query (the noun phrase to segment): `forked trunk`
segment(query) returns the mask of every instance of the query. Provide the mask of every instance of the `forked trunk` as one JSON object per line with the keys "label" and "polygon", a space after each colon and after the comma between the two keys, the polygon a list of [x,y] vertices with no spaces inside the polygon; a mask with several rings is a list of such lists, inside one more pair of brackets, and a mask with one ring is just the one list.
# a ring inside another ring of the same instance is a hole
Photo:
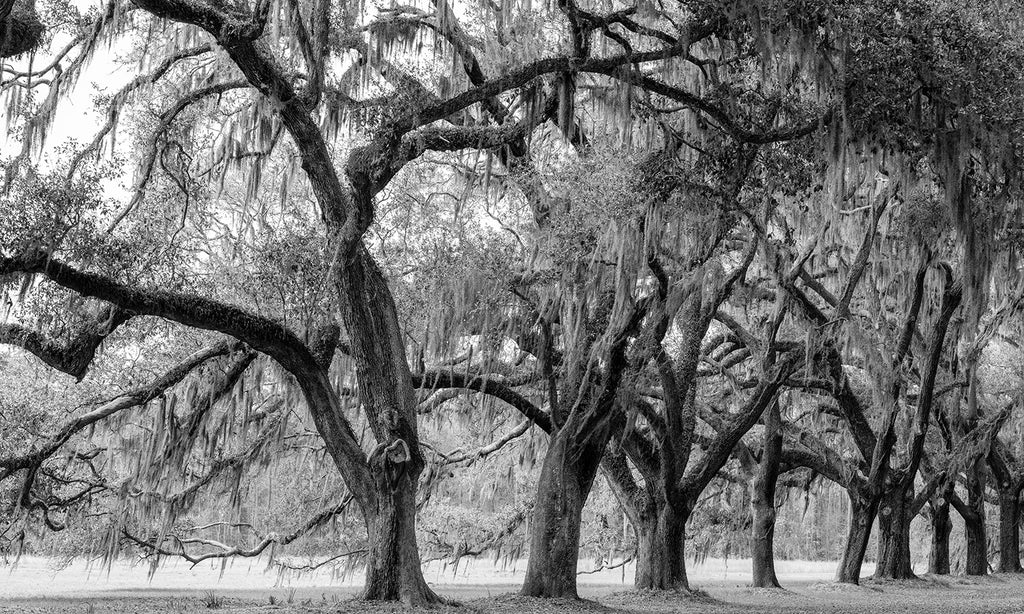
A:
{"label": "forked trunk", "polygon": [[776,522],[775,496],[782,446],[782,433],[779,427],[780,418],[777,404],[773,404],[765,414],[765,434],[762,455],[752,482],[752,496],[751,500],[752,520],[752,587],[775,588],[780,587],[774,565],[774,533]]}
{"label": "forked trunk", "polygon": [[415,516],[416,476],[408,474],[394,475],[395,467],[382,467],[379,483],[377,514],[368,520],[369,551],[366,563],[366,581],[362,596],[366,600],[401,601],[409,605],[425,605],[443,601],[426,585],[422,572],[415,531]]}
{"label": "forked trunk", "polygon": [[850,506],[848,518],[847,537],[842,556],[836,574],[836,582],[855,584],[859,584],[861,569],[868,545],[873,518],[877,507],[854,493],[850,493]]}
{"label": "forked trunk", "polygon": [[638,543],[638,558],[634,585],[637,589],[660,590],[680,590],[689,591],[684,552],[685,528],[689,513],[687,509],[671,505],[662,498],[656,502],[653,497],[640,519],[640,525],[637,529]]}
{"label": "forked trunk", "polygon": [[999,571],[1005,573],[1019,573],[1023,571],[1020,560],[1019,531],[1019,523],[1020,511],[1019,494],[1015,486],[1011,484],[1002,485],[999,494],[1000,516],[1000,546]]}
{"label": "forked trunk", "polygon": [[878,544],[878,561],[874,575],[875,579],[916,579],[912,566],[909,541],[910,527],[912,516],[910,508],[912,504],[912,490],[898,488],[885,496],[878,514],[879,527]]}
{"label": "forked trunk", "polygon": [[929,558],[929,573],[937,575],[948,575],[950,571],[950,557],[949,540],[952,528],[950,517],[949,503],[946,497],[932,499],[931,506],[931,523],[932,527],[931,548]]}
{"label": "forked trunk", "polygon": [[575,455],[566,428],[553,437],[541,471],[530,526],[530,552],[525,581],[520,593],[524,596],[578,598],[576,583],[582,509],[592,486],[600,459],[599,453],[595,462],[592,454]]}

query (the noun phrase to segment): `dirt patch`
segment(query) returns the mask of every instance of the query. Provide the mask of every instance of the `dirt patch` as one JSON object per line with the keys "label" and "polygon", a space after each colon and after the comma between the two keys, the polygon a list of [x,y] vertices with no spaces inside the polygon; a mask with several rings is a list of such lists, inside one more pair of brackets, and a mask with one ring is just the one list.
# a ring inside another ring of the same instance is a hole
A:
{"label": "dirt patch", "polygon": [[862,584],[858,585],[854,584],[837,582],[824,582],[812,584],[809,588],[810,592],[823,593],[862,593],[875,591],[879,591],[880,589]]}
{"label": "dirt patch", "polygon": [[645,589],[620,591],[614,592],[602,597],[601,601],[612,605],[633,607],[648,606],[670,606],[682,604],[687,605],[698,603],[710,604],[715,602],[714,598],[705,591],[698,588],[693,588],[688,591],[684,590],[672,590],[666,591]]}
{"label": "dirt patch", "polygon": [[470,601],[465,604],[479,612],[495,613],[524,614],[540,612],[549,612],[608,613],[615,612],[614,608],[594,600],[586,599],[547,599],[523,596],[511,592],[495,597]]}
{"label": "dirt patch", "polygon": [[766,599],[771,599],[786,598],[792,595],[792,592],[784,588],[751,587],[746,589],[747,594]]}

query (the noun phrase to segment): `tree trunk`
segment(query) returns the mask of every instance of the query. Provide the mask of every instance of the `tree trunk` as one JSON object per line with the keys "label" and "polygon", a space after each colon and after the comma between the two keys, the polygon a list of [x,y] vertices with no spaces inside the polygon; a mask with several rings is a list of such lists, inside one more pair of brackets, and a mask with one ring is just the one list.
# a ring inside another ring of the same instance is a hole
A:
{"label": "tree trunk", "polygon": [[689,512],[685,507],[674,506],[661,497],[650,497],[648,506],[640,516],[640,524],[637,528],[638,546],[638,559],[634,584],[637,589],[660,590],[680,590],[689,591],[684,555],[685,527]]}
{"label": "tree trunk", "polygon": [[778,404],[774,402],[765,414],[765,433],[762,455],[752,482],[751,510],[752,514],[752,587],[780,588],[775,570],[773,545],[776,520],[775,495],[782,448],[782,433],[780,427],[780,418]]}
{"label": "tree trunk", "polygon": [[913,572],[910,552],[909,537],[912,515],[910,509],[913,497],[913,489],[899,487],[885,496],[879,513],[878,558],[874,579],[912,579],[917,577]]}
{"label": "tree trunk", "polygon": [[1019,573],[1024,572],[1020,560],[1019,531],[1019,522],[1020,512],[1019,493],[1013,484],[1000,484],[999,496],[1000,514],[1000,546],[999,571],[1005,573]]}
{"label": "tree trunk", "polygon": [[848,518],[848,524],[847,537],[842,556],[836,574],[836,582],[844,583],[859,584],[861,569],[869,541],[872,521],[877,507],[877,503],[873,505],[858,494],[850,492],[850,508]]}
{"label": "tree trunk", "polygon": [[595,460],[595,445],[589,445],[583,454],[572,454],[574,448],[566,428],[553,437],[541,471],[530,526],[530,550],[526,576],[521,592],[523,596],[578,598],[576,583],[581,518],[582,510],[593,483],[605,442],[600,442],[602,450],[597,451]]}
{"label": "tree trunk", "polygon": [[366,566],[366,581],[362,597],[367,600],[400,601],[410,605],[420,605],[441,602],[440,598],[428,587],[423,577],[415,532],[416,498],[417,477],[407,472],[395,475],[396,468],[391,466],[381,466],[379,488],[377,514],[367,520],[369,539],[369,551]]}
{"label": "tree trunk", "polygon": [[965,514],[963,519],[965,524],[967,547],[965,570],[965,575],[986,575],[988,571],[988,555],[987,548],[985,506],[984,496],[985,492],[984,462],[980,459],[968,470],[966,483],[968,496],[967,504],[971,513]]}
{"label": "tree trunk", "polygon": [[[988,571],[988,550],[985,525],[986,521],[985,506],[986,473],[987,465],[982,457],[977,457],[967,467],[965,484],[968,496],[966,513],[962,514],[965,525],[967,548],[965,567],[965,575],[986,575]],[[967,392],[967,410],[965,418],[965,425],[967,429],[977,428],[981,415],[978,407],[977,364],[970,362],[967,370],[969,385]]]}
{"label": "tree trunk", "polygon": [[428,604],[442,601],[428,587],[422,575],[415,529],[418,478],[425,464],[418,438],[415,396],[396,307],[385,277],[364,246],[360,245],[338,272],[339,310],[350,339],[349,350],[356,366],[360,400],[366,410],[365,415],[378,445],[367,457],[372,481],[372,496],[353,490],[359,496],[367,524],[369,547],[366,582],[362,597],[372,600],[400,600],[409,604]]}
{"label": "tree trunk", "polygon": [[988,571],[986,536],[984,521],[984,516],[972,515],[964,519],[966,532],[967,552],[965,570],[965,575],[986,575]]}
{"label": "tree trunk", "polygon": [[949,539],[952,528],[950,517],[949,504],[947,497],[934,498],[931,502],[931,519],[932,529],[931,548],[929,558],[929,573],[939,575],[948,575],[950,571],[950,560]]}

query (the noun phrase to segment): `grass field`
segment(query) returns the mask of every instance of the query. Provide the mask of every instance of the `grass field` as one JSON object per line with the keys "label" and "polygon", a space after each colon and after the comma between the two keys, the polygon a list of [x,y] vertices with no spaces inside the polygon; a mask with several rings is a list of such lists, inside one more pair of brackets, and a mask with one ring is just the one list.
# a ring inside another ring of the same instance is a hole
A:
{"label": "grass field", "polygon": [[[890,583],[865,582],[862,587],[834,585],[830,582],[835,564],[783,561],[777,567],[786,591],[747,588],[750,566],[747,560],[713,560],[690,568],[691,584],[700,589],[695,595],[637,593],[631,590],[631,567],[580,576],[580,595],[589,601],[576,603],[525,599],[514,595],[523,574],[523,564],[501,570],[487,560],[463,561],[457,572],[434,563],[426,568],[427,579],[438,593],[461,604],[444,610],[512,614],[582,611],[645,613],[811,613],[1019,612],[1024,613],[1024,577],[996,576],[985,578],[927,577],[912,582]],[[266,571],[257,561],[236,562],[227,566],[202,565],[195,568],[169,561],[150,578],[148,566],[119,563],[108,570],[78,562],[61,570],[45,559],[24,558],[15,566],[0,567],[0,612],[236,612],[358,612],[368,614],[403,610],[395,606],[375,606],[351,601],[359,589],[358,578],[339,579],[326,573],[285,576]]]}

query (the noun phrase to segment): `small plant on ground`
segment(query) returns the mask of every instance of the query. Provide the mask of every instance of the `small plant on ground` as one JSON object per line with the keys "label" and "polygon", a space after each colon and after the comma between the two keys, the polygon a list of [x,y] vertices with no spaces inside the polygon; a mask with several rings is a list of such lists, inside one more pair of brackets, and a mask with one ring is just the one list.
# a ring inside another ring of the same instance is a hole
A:
{"label": "small plant on ground", "polygon": [[207,609],[220,609],[224,604],[224,598],[217,596],[213,591],[209,591],[204,594],[203,602]]}

